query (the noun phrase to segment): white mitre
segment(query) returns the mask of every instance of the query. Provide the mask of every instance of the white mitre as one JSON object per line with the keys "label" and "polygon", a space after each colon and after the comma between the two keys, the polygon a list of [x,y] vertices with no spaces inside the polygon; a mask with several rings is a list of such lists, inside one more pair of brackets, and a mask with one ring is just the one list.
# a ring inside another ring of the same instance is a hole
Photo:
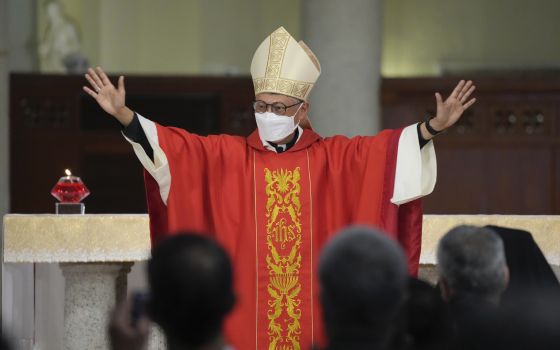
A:
{"label": "white mitre", "polygon": [[253,57],[251,65],[251,73],[254,85],[255,95],[262,93],[277,93],[297,98],[306,101],[313,87],[321,72],[320,65],[316,57],[303,41],[297,42],[282,26],[267,37],[257,49]]}

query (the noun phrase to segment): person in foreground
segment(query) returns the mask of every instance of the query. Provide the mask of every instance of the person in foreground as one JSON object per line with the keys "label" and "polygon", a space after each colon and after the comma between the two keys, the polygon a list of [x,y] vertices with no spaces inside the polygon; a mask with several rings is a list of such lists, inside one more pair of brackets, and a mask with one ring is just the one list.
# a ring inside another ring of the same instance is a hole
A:
{"label": "person in foreground", "polygon": [[[438,133],[452,126],[475,101],[471,96],[475,88],[471,81],[461,81],[446,100],[436,92],[437,113],[429,120],[396,130],[385,130],[375,136],[361,136],[350,138],[344,136],[322,137],[311,128],[309,96],[321,72],[319,60],[303,42],[298,42],[281,26],[267,37],[256,50],[251,65],[255,96],[253,106],[257,128],[249,137],[223,135],[198,136],[185,130],[159,125],[126,106],[124,77],[120,76],[116,88],[101,68],[90,69],[86,77],[90,86],[83,89],[107,112],[123,124],[123,132],[146,171],[145,182],[150,220],[152,244],[157,245],[163,238],[180,231],[212,232],[233,259],[239,305],[225,323],[226,334],[232,345],[241,349],[301,349],[323,342],[324,336],[313,273],[318,255],[326,241],[341,228],[356,222],[378,227],[399,241],[406,253],[410,272],[416,274],[420,254],[422,213],[419,198],[430,193],[436,184],[436,162],[432,138]],[[350,114],[339,118],[353,118]]]}
{"label": "person in foreground", "polygon": [[524,230],[512,228],[496,226],[485,226],[497,233],[503,241],[509,272],[509,281],[508,286],[502,296],[502,304],[507,303],[518,303],[517,296],[532,295],[547,295],[554,296],[554,294],[560,303],[560,284],[554,272],[543,253],[530,232]]}
{"label": "person in foreground", "polygon": [[440,274],[440,286],[443,298],[448,304],[449,314],[452,324],[452,337],[459,335],[467,328],[480,319],[488,316],[496,312],[500,303],[501,295],[507,288],[509,277],[509,272],[506,260],[503,242],[495,232],[488,228],[463,225],[453,228],[440,240],[437,250],[438,269]]}
{"label": "person in foreground", "polygon": [[404,336],[400,341],[400,349],[431,350],[448,349],[448,329],[445,305],[437,288],[422,280],[411,277],[409,279],[405,309],[403,317],[403,332]]}
{"label": "person in foreground", "polygon": [[398,318],[403,309],[408,281],[405,255],[396,242],[381,232],[366,227],[354,226],[346,229],[332,239],[325,247],[320,257],[319,266],[320,298],[323,310],[329,350],[340,349],[352,350],[367,349],[389,349],[394,337],[398,335]]}
{"label": "person in foreground", "polygon": [[146,302],[146,310],[147,314],[137,320],[131,319],[132,310],[130,301],[118,306],[111,317],[110,331],[112,350],[138,350],[146,347],[149,325],[148,318],[155,322],[164,332],[168,350],[223,350],[228,348],[222,333],[223,322],[226,316],[232,309],[235,303],[235,296],[233,290],[233,278],[230,260],[226,252],[214,241],[199,234],[182,233],[161,242],[154,250],[148,266],[149,297]]}

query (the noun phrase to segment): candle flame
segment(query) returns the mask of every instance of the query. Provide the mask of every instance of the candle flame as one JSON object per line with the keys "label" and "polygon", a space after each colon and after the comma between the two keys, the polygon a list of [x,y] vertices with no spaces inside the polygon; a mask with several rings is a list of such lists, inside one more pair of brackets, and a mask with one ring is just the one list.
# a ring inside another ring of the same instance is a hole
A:
{"label": "candle flame", "polygon": [[72,175],[70,169],[65,169],[65,172],[67,176],[71,176]]}

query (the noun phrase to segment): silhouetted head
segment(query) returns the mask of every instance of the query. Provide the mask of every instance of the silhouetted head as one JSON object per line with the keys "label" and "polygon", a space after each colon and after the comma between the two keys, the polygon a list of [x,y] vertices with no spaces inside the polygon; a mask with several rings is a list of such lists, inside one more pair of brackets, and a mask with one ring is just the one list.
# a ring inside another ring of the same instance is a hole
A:
{"label": "silhouetted head", "polygon": [[159,243],[154,249],[148,265],[148,276],[150,291],[150,300],[148,306],[148,312],[153,321],[160,325],[168,338],[191,347],[196,347],[208,343],[220,335],[224,317],[231,311],[235,299],[232,287],[232,270],[230,260],[225,251],[214,241],[204,236],[196,234],[181,233]]}
{"label": "silhouetted head", "polygon": [[438,266],[444,298],[451,299],[456,296],[476,296],[492,302],[499,301],[500,296],[507,286],[508,280],[508,270],[506,262],[503,242],[495,232],[487,228],[463,225],[456,227],[448,232],[439,243],[437,252]]}
{"label": "silhouetted head", "polygon": [[381,232],[369,228],[356,226],[348,228],[337,235],[326,245],[320,257],[319,272],[321,288],[321,299],[323,307],[328,338],[330,342],[351,342],[363,340],[370,343],[386,342],[389,335],[389,327],[400,311],[403,304],[407,280],[407,270],[405,257],[399,245]]}

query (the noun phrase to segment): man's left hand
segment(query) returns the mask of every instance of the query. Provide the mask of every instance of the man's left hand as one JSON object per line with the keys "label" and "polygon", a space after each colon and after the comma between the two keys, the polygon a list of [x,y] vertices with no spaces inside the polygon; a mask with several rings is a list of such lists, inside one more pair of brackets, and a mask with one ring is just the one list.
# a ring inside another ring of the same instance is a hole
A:
{"label": "man's left hand", "polygon": [[437,105],[437,112],[436,117],[430,120],[430,126],[437,131],[443,131],[456,123],[466,109],[476,102],[476,98],[469,98],[476,88],[471,80],[467,81],[461,80],[448,98],[444,102],[442,96],[438,93],[435,94]]}

